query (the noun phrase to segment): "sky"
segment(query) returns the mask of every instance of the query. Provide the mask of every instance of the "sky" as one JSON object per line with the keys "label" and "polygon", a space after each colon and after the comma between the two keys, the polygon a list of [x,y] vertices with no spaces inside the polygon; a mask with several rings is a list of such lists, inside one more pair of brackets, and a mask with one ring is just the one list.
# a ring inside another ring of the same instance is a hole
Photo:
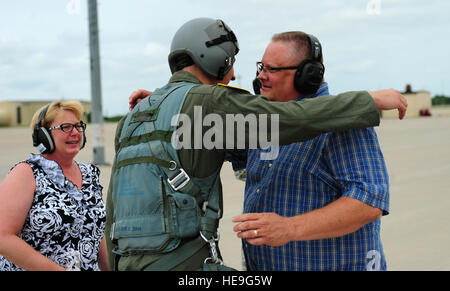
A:
{"label": "sky", "polygon": [[[103,114],[109,116],[125,114],[128,110],[128,97],[135,90],[141,88],[153,90],[166,84],[171,75],[167,60],[171,40],[177,29],[188,20],[199,17],[219,18],[230,26],[239,40],[240,49],[235,66],[236,81],[229,84],[251,90],[255,74],[255,63],[260,60],[273,34],[285,31],[299,30],[315,35],[321,42],[324,54],[325,76],[331,94],[357,90],[374,90],[392,88],[403,91],[408,83],[413,89],[429,91],[433,97],[439,94],[450,95],[450,1],[446,0],[235,0],[224,1],[202,0],[98,0]],[[25,101],[38,100],[91,100],[90,86],[88,21],[87,0],[0,0],[0,101],[13,100]]]}

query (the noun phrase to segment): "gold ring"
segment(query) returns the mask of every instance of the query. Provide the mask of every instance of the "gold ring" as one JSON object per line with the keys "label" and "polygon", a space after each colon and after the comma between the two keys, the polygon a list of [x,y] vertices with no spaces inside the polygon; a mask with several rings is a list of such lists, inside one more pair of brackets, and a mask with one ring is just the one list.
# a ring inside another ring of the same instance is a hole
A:
{"label": "gold ring", "polygon": [[253,231],[254,237],[258,237],[258,230],[255,230]]}

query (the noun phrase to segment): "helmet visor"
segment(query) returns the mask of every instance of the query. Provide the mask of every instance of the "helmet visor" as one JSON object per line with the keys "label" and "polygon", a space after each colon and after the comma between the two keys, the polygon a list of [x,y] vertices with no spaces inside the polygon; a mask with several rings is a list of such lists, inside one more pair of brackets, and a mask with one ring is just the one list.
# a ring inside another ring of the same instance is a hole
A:
{"label": "helmet visor", "polygon": [[214,45],[219,45],[226,42],[232,42],[234,46],[234,55],[237,55],[239,51],[239,46],[237,38],[233,31],[221,20],[217,20],[221,23],[218,25],[223,27],[226,33],[227,34],[223,34],[216,38],[210,40],[205,43],[207,47],[216,46]]}

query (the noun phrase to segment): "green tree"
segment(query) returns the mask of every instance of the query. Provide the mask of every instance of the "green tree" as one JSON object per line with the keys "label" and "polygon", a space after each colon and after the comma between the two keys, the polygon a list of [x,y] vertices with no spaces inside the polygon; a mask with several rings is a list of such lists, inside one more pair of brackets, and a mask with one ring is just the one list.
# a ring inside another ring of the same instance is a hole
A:
{"label": "green tree", "polygon": [[444,105],[449,104],[450,106],[450,97],[442,95],[437,95],[432,98],[432,105]]}

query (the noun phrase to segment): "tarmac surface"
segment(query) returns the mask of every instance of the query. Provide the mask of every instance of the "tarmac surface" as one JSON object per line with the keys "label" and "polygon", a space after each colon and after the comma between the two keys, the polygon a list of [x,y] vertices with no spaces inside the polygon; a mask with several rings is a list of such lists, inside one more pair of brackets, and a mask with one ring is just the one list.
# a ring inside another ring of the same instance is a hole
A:
{"label": "tarmac surface", "polygon": [[[432,109],[433,116],[407,119],[402,121],[391,119],[382,119],[381,125],[376,128],[390,177],[390,214],[382,218],[382,239],[389,270],[450,270],[450,123],[450,108]],[[236,179],[229,163],[225,163],[221,173],[224,195],[224,213],[220,228],[220,248],[226,264],[237,269],[241,269],[241,242],[232,230],[234,225],[231,221],[232,217],[241,213],[243,203],[244,183]],[[16,127],[8,128],[2,127],[0,131],[0,176],[1,182],[12,167],[18,162],[26,159],[31,152],[36,152],[32,146],[31,131],[28,127]],[[104,127],[105,153],[105,162],[109,164],[100,166],[102,182],[105,199],[109,181],[111,166],[114,156],[113,140],[116,124],[107,122]],[[76,161],[92,162],[93,156],[88,125],[86,146],[77,157]]]}

